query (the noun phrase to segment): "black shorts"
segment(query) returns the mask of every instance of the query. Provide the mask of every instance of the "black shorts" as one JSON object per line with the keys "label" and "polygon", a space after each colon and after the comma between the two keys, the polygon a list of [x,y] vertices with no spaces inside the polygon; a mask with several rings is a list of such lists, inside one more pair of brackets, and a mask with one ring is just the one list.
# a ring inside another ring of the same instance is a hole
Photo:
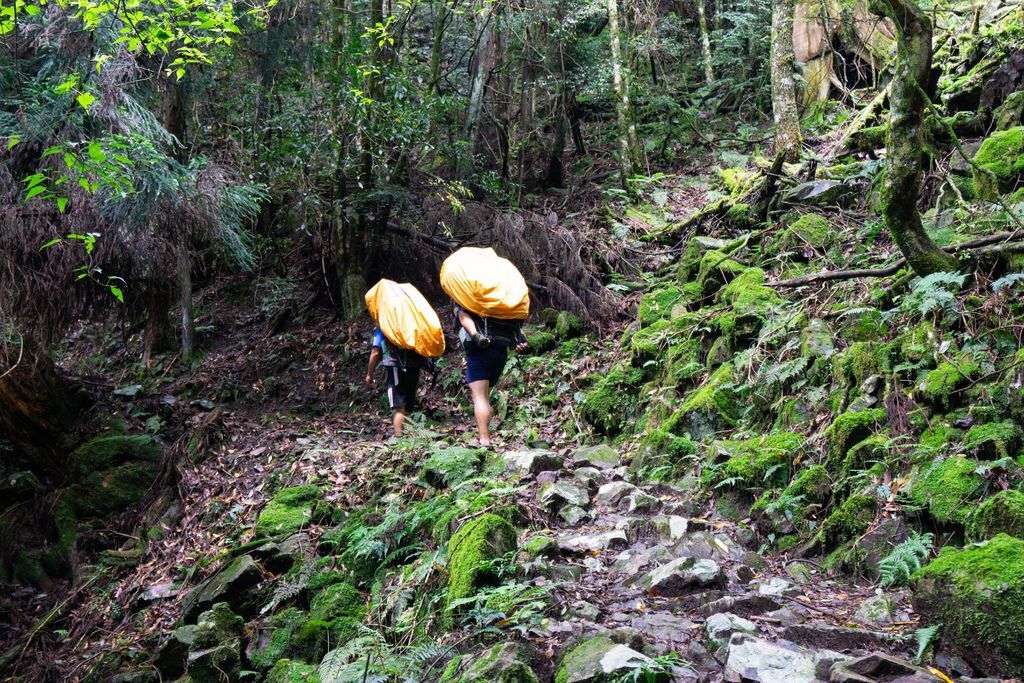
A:
{"label": "black shorts", "polygon": [[415,408],[420,372],[419,368],[404,369],[396,366],[383,367],[385,373],[388,399],[391,408],[410,411]]}

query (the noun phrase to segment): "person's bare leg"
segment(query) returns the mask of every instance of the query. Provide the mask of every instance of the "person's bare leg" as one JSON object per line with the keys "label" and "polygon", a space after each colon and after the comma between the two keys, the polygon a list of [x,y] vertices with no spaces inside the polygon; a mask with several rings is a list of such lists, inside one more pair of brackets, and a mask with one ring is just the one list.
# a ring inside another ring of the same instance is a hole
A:
{"label": "person's bare leg", "polygon": [[489,400],[490,380],[479,380],[469,383],[469,387],[473,404],[474,413],[479,433],[479,441],[482,446],[489,446],[491,442],[489,427],[491,416],[491,408]]}
{"label": "person's bare leg", "polygon": [[393,416],[393,421],[392,419],[394,434],[397,437],[401,437],[403,432],[404,422],[407,416],[407,412],[404,408],[394,409]]}

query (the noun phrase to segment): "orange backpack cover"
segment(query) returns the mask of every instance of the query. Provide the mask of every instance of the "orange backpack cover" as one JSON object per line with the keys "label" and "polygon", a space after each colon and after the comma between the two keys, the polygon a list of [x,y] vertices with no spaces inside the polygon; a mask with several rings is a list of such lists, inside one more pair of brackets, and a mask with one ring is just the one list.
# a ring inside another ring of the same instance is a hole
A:
{"label": "orange backpack cover", "polygon": [[382,279],[365,294],[365,301],[368,311],[388,341],[403,349],[410,350],[428,358],[439,357],[445,352],[445,340],[439,317],[423,295],[411,284]]}
{"label": "orange backpack cover", "polygon": [[444,291],[464,309],[484,317],[509,320],[520,320],[528,318],[530,303],[529,289],[523,277],[512,262],[499,256],[490,248],[465,247],[456,251],[443,262],[440,274],[441,285]]}

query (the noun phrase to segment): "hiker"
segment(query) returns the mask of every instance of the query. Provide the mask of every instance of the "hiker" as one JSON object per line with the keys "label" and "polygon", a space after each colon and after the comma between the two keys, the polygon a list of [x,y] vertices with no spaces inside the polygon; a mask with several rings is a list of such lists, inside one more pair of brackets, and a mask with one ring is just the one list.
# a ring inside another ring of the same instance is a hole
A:
{"label": "hiker", "polygon": [[427,364],[427,360],[413,351],[395,348],[377,326],[372,335],[372,347],[364,380],[365,386],[373,386],[373,374],[379,364],[384,370],[389,404],[392,410],[392,424],[395,437],[401,437],[405,420],[414,408],[420,377],[420,370]]}
{"label": "hiker", "polygon": [[490,424],[491,414],[490,391],[497,383],[507,362],[509,348],[514,347],[518,352],[527,349],[526,339],[521,330],[522,321],[515,320],[484,319],[464,309],[456,303],[454,307],[454,313],[459,325],[459,336],[466,354],[466,381],[469,388],[479,435],[480,447],[491,448]]}

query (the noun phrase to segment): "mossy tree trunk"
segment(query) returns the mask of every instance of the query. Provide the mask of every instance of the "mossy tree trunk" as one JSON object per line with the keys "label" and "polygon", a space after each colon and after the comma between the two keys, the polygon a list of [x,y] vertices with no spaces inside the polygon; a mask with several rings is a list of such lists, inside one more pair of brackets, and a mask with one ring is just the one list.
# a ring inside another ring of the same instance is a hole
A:
{"label": "mossy tree trunk", "polygon": [[14,447],[14,465],[19,466],[27,464],[35,473],[58,480],[63,474],[77,416],[75,402],[49,356],[31,337],[11,335],[6,339],[0,339],[0,417],[0,435]]}
{"label": "mossy tree trunk", "polygon": [[795,64],[793,36],[794,12],[794,0],[773,0],[772,20],[771,73],[773,114],[775,126],[775,156],[782,155],[787,161],[795,161],[799,156],[801,138],[794,80],[793,76]]}
{"label": "mossy tree trunk", "polygon": [[890,100],[890,116],[887,171],[882,193],[884,220],[890,233],[909,264],[918,275],[956,270],[956,260],[941,250],[924,230],[917,204],[919,199],[924,151],[926,95],[931,71],[933,27],[930,16],[912,0],[871,0],[872,11],[890,19],[896,26],[898,35],[897,50]]}
{"label": "mossy tree trunk", "polygon": [[705,0],[696,0],[696,5],[701,41],[703,64],[705,80],[708,85],[714,83],[714,75],[712,63],[712,56],[710,34],[706,15]]}
{"label": "mossy tree trunk", "polygon": [[618,128],[621,179],[624,189],[628,180],[642,163],[641,155],[629,93],[629,84],[624,70],[619,21],[618,0],[607,0],[609,36],[611,53],[613,88],[616,99],[616,109]]}

